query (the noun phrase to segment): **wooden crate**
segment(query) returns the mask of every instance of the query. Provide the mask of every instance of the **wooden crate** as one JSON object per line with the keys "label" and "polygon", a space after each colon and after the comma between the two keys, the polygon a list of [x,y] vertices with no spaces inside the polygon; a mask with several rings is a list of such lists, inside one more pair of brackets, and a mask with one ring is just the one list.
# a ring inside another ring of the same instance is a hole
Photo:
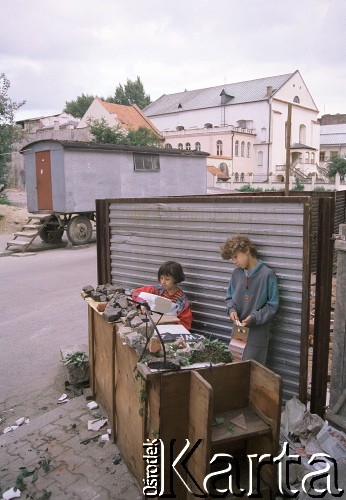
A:
{"label": "wooden crate", "polygon": [[[254,361],[238,362],[210,367],[166,372],[152,372],[145,364],[139,363],[135,351],[128,347],[117,332],[117,323],[107,323],[99,313],[89,303],[89,350],[92,392],[94,397],[104,408],[110,421],[114,438],[128,467],[142,489],[145,469],[143,444],[148,440],[161,439],[165,448],[165,493],[173,491],[178,499],[192,498],[183,482],[172,472],[169,457],[170,449],[174,458],[180,451],[189,439],[191,446],[199,439],[203,439],[190,458],[188,467],[201,486],[205,477],[210,471],[210,461],[213,454],[222,450],[231,453],[277,454],[278,448],[279,429],[281,405],[281,377]],[[275,468],[264,466],[262,477],[274,494],[276,482]],[[228,432],[229,421],[240,414],[245,418],[247,430],[233,425],[233,433]],[[212,425],[216,417],[224,417],[224,424],[216,427]],[[177,468],[186,482],[190,481],[180,464]]]}

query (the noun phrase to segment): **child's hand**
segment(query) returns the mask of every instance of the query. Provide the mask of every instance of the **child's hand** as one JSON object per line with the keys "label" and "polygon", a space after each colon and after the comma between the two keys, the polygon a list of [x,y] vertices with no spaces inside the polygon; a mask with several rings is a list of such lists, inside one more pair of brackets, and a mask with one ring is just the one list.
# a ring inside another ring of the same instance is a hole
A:
{"label": "child's hand", "polygon": [[240,326],[248,326],[252,321],[252,317],[250,316],[246,317],[240,324]]}
{"label": "child's hand", "polygon": [[235,323],[239,322],[239,318],[237,313],[236,311],[232,311],[230,314],[230,320]]}

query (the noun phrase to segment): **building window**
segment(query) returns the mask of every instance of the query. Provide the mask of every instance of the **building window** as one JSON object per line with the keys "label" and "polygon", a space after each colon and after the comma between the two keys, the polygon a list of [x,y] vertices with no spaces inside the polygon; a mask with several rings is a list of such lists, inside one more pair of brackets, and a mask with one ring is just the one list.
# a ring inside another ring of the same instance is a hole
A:
{"label": "building window", "polygon": [[306,144],[306,126],[302,124],[301,124],[299,128],[299,143],[304,144]]}
{"label": "building window", "polygon": [[177,131],[181,131],[184,130],[184,126],[177,126],[176,129]]}
{"label": "building window", "polygon": [[296,103],[300,103],[300,98],[297,96],[296,95],[293,99],[293,102]]}
{"label": "building window", "polygon": [[321,162],[325,162],[325,151],[320,151],[319,160]]}
{"label": "building window", "polygon": [[170,143],[166,143],[165,146],[166,149],[172,149],[172,145]]}
{"label": "building window", "polygon": [[311,154],[311,163],[314,164],[315,162],[315,154],[313,151]]}
{"label": "building window", "polygon": [[205,125],[204,123],[204,128],[212,128],[212,124],[210,123],[206,123]]}
{"label": "building window", "polygon": [[309,152],[305,152],[305,163],[309,163],[310,161],[310,156]]}
{"label": "building window", "polygon": [[191,150],[191,145],[188,141],[185,145],[185,149],[187,150]]}
{"label": "building window", "polygon": [[178,149],[182,149],[181,150],[183,149],[183,144],[181,143],[178,144]]}
{"label": "building window", "polygon": [[239,141],[237,141],[239,140],[235,141],[235,156],[237,156],[238,158],[239,154]]}
{"label": "building window", "polygon": [[195,150],[197,151],[201,151],[201,144],[198,142],[196,142],[195,145]]}
{"label": "building window", "polygon": [[247,156],[249,159],[250,155],[251,148],[251,144],[249,141],[247,144]]}
{"label": "building window", "polygon": [[224,163],[220,163],[219,168],[219,170],[228,176],[229,176],[229,170],[227,164],[223,162]]}
{"label": "building window", "polygon": [[260,151],[258,153],[258,166],[263,166],[263,153],[264,152]]}
{"label": "building window", "polygon": [[160,169],[160,164],[159,155],[142,154],[136,153],[133,155],[134,163],[134,170],[137,171],[159,171]]}
{"label": "building window", "polygon": [[245,143],[243,140],[241,143],[241,157],[245,157]]}
{"label": "building window", "polygon": [[261,130],[261,142],[266,142],[267,130],[265,127],[262,127]]}
{"label": "building window", "polygon": [[246,120],[238,120],[238,128],[245,129],[246,129]]}
{"label": "building window", "polygon": [[221,155],[223,154],[222,149],[222,141],[220,140],[218,140],[216,144],[217,150],[217,155]]}
{"label": "building window", "polygon": [[235,180],[237,183],[239,179],[239,175],[238,172],[235,172],[234,176],[235,174]]}

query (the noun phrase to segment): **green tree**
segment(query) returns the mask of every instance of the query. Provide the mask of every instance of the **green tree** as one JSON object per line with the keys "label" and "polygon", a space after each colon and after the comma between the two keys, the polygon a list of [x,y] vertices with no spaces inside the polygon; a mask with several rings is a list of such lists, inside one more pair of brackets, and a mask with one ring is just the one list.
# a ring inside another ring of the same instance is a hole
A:
{"label": "green tree", "polygon": [[346,175],[346,157],[344,156],[337,156],[330,159],[327,165],[328,174],[328,178],[329,177],[333,179],[338,172],[343,179]]}
{"label": "green tree", "polygon": [[292,189],[292,191],[304,191],[304,185],[301,179],[297,176],[295,176],[295,185]]}
{"label": "green tree", "polygon": [[127,82],[125,85],[119,84],[115,91],[114,96],[108,97],[106,101],[124,105],[132,105],[136,104],[140,109],[143,109],[151,103],[150,95],[145,94],[143,83],[141,81],[139,76],[137,76],[137,79],[133,81],[127,78]]}
{"label": "green tree", "polygon": [[136,130],[129,130],[127,136],[128,142],[130,145],[148,147],[160,147],[161,142],[157,135],[146,127],[140,127]]}
{"label": "green tree", "polygon": [[8,94],[10,86],[10,82],[3,72],[0,75],[0,188],[7,187],[9,178],[9,167],[11,159],[11,152],[13,151],[12,144],[20,139],[22,131],[20,128],[15,125],[15,113],[21,106],[25,104],[25,100],[18,103],[12,101]]}
{"label": "green tree", "polygon": [[102,120],[92,119],[88,121],[93,138],[93,142],[101,143],[118,144],[128,144],[127,133],[123,128],[118,125],[111,127],[107,124],[106,120],[102,118]]}
{"label": "green tree", "polygon": [[89,107],[95,98],[97,96],[89,95],[85,95],[83,92],[82,95],[77,97],[75,100],[65,102],[65,107],[63,111],[77,118],[77,117],[82,118]]}
{"label": "green tree", "polygon": [[140,127],[136,130],[127,130],[118,125],[110,127],[104,118],[100,120],[94,119],[89,120],[90,130],[93,136],[93,142],[113,144],[118,144],[147,147],[159,147],[161,142],[156,134],[145,127]]}

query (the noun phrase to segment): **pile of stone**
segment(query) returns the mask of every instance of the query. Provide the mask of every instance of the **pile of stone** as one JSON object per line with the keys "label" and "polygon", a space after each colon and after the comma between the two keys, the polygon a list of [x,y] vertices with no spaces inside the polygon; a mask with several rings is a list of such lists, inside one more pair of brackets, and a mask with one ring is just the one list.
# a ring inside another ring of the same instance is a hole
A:
{"label": "pile of stone", "polygon": [[90,297],[93,301],[98,302],[97,310],[103,313],[104,320],[111,322],[122,321],[123,325],[118,328],[119,334],[123,337],[125,342],[131,347],[140,355],[143,351],[148,339],[153,335],[154,329],[152,325],[146,321],[146,317],[142,315],[138,305],[132,302],[131,297],[131,290],[125,290],[121,284],[106,284],[104,285],[99,285],[95,288],[90,285],[82,287],[84,298]]}

